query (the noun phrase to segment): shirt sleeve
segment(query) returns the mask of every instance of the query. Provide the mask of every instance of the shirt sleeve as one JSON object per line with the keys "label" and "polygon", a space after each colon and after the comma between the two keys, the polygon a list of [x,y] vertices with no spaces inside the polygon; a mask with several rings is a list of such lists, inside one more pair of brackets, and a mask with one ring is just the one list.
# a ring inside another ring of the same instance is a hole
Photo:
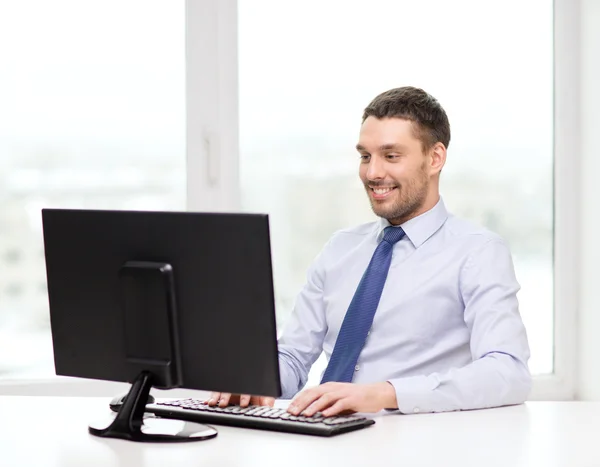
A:
{"label": "shirt sleeve", "polygon": [[294,308],[281,336],[278,341],[280,376],[282,391],[282,398],[290,399],[306,384],[311,366],[321,354],[323,341],[327,331],[327,323],[325,317],[325,308],[323,300],[323,286],[325,275],[325,262],[330,240],[308,270],[307,281],[297,298]]}
{"label": "shirt sleeve", "polygon": [[389,380],[396,390],[398,408],[403,413],[438,412],[485,408],[524,403],[531,389],[531,378],[527,363],[530,355],[526,332],[518,308],[517,292],[520,288],[515,276],[514,268],[508,247],[500,238],[489,241],[470,256],[461,269],[460,288],[464,306],[464,320],[471,333],[470,345],[473,362],[461,368],[452,368],[445,372]]}

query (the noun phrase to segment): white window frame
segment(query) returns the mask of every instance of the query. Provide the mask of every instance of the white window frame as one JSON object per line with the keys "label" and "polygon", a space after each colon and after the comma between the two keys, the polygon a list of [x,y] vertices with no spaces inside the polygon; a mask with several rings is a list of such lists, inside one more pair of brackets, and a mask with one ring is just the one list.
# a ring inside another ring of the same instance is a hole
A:
{"label": "white window frame", "polygon": [[[240,209],[238,84],[237,53],[237,0],[186,0],[186,4],[187,182],[187,209],[194,211],[235,211]],[[555,0],[554,7],[554,227],[554,374],[534,377],[534,385],[530,400],[569,400],[574,398],[575,391],[577,352],[578,273],[580,266],[578,243],[580,176],[580,164],[573,154],[579,154],[580,64],[580,0]],[[110,395],[127,390],[128,384],[61,377],[43,380],[0,380],[0,394],[87,396]],[[182,389],[168,393],[176,398]]]}
{"label": "white window frame", "polygon": [[579,245],[580,207],[580,178],[581,170],[579,133],[580,123],[579,111],[581,99],[579,82],[581,74],[580,54],[581,44],[579,33],[581,9],[579,0],[554,0],[554,7],[554,373],[550,375],[535,376],[530,400],[572,400],[575,396],[575,383],[577,376],[577,341],[579,302],[579,275],[581,266]]}
{"label": "white window frame", "polygon": [[239,124],[238,103],[237,0],[186,0],[186,14],[187,144],[187,194],[188,210],[213,211],[235,211],[240,209],[239,146],[238,130]]}

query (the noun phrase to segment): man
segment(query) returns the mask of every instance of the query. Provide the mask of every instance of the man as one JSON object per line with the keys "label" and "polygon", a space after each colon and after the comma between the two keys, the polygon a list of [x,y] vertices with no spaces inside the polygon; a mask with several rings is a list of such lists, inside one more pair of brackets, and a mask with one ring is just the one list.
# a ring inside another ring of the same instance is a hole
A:
{"label": "man", "polygon": [[[281,381],[284,399],[295,396],[288,409],[292,413],[310,416],[319,411],[328,416],[344,412],[376,412],[383,409],[399,409],[401,413],[435,412],[492,407],[525,402],[532,382],[527,365],[529,348],[516,297],[519,288],[509,250],[500,236],[448,214],[439,193],[439,181],[450,139],[450,127],[446,113],[437,100],[419,88],[402,87],[379,94],[365,109],[357,147],[360,157],[360,176],[378,221],[335,233],[313,264],[279,344]],[[306,383],[309,370],[323,350],[329,361],[321,385],[298,393]],[[209,405],[236,403],[272,405],[274,399],[213,393]]]}

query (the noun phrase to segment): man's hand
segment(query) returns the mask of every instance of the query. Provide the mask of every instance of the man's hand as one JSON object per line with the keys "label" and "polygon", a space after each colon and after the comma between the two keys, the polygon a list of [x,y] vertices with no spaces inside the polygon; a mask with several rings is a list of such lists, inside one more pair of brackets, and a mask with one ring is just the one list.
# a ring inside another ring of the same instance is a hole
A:
{"label": "man's hand", "polygon": [[261,396],[239,395],[233,395],[229,393],[212,392],[211,397],[205,402],[210,406],[214,406],[225,407],[229,405],[239,405],[242,407],[246,407],[250,405],[273,406],[275,399],[271,397]]}
{"label": "man's hand", "polygon": [[329,382],[303,391],[294,398],[287,410],[294,415],[301,414],[308,417],[320,411],[326,417],[348,412],[377,412],[385,408],[397,408],[396,394],[393,386],[387,382],[371,384],[360,384]]}

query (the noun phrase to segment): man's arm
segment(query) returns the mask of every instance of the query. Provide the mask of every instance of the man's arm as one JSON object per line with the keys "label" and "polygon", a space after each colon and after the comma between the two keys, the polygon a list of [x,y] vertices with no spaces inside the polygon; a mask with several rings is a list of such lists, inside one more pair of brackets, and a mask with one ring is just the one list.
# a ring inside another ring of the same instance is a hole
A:
{"label": "man's arm", "polygon": [[531,379],[527,364],[529,350],[525,330],[519,314],[516,294],[519,289],[508,247],[499,239],[494,239],[486,244],[467,260],[461,271],[460,282],[462,297],[465,305],[464,320],[471,332],[471,349],[474,362],[464,367],[427,375],[394,379],[389,381],[371,384],[328,383],[303,391],[292,402],[288,410],[294,414],[303,413],[309,416],[320,410],[326,416],[334,415],[344,411],[375,412],[385,408],[392,409],[399,408],[402,413],[436,412],[483,408],[522,403],[530,392]]}
{"label": "man's arm", "polygon": [[527,365],[529,357],[529,348],[525,329],[519,313],[516,295],[519,289],[510,253],[505,243],[496,237],[484,245],[469,257],[461,271],[460,288],[465,307],[464,320],[471,333],[471,350],[473,362],[464,367],[427,375],[395,379],[388,381],[395,387],[397,406],[402,413],[437,412],[483,408],[523,403],[531,390],[531,377]]}
{"label": "man's arm", "polygon": [[309,372],[312,365],[322,352],[322,346],[327,330],[323,297],[324,263],[330,241],[312,264],[307,275],[307,282],[296,299],[294,309],[284,330],[278,341],[280,376],[282,388],[282,397],[286,399],[292,398],[307,382]]}

